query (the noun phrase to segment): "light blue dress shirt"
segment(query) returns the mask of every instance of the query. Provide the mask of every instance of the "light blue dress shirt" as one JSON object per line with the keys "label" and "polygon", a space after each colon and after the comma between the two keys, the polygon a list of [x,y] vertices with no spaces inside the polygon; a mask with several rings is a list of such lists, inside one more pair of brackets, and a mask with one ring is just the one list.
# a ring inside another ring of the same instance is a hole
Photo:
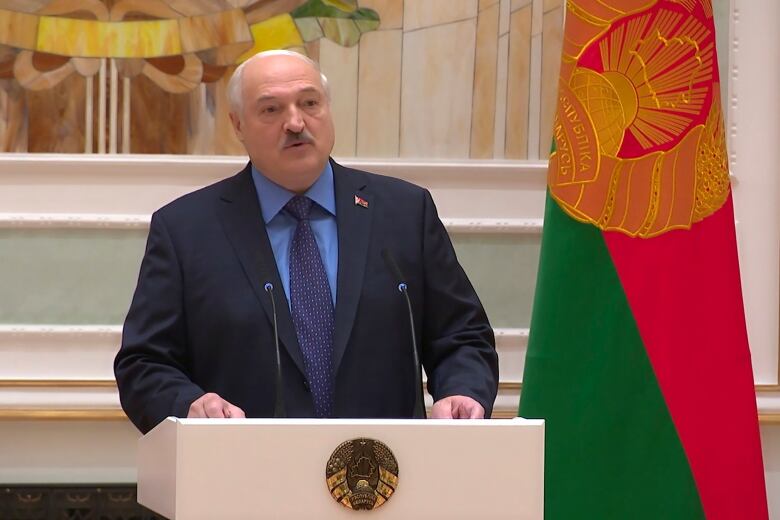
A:
{"label": "light blue dress shirt", "polygon": [[[294,234],[298,221],[283,208],[295,194],[270,180],[252,165],[252,174],[265,224],[277,267],[288,303],[290,303],[289,257]],[[315,202],[311,209],[310,222],[327,276],[333,302],[335,307],[338,260],[338,242],[334,184],[332,166],[328,161],[322,173],[315,182],[304,194]]]}

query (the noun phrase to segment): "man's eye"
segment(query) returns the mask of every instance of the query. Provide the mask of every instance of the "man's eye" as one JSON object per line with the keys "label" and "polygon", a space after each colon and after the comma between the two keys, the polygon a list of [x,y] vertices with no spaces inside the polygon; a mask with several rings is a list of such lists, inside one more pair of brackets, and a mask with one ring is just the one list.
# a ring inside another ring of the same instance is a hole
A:
{"label": "man's eye", "polygon": [[268,106],[261,108],[261,113],[264,114],[271,114],[277,111],[276,107],[272,106]]}
{"label": "man's eye", "polygon": [[318,101],[314,99],[309,99],[311,100],[305,100],[304,102],[304,106],[309,107],[313,107],[318,105]]}

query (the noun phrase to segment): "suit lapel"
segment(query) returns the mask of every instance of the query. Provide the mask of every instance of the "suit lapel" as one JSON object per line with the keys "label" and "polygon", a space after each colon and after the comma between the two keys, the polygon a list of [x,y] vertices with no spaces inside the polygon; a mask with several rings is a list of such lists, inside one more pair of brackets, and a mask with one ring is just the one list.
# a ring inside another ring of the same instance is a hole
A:
{"label": "suit lapel", "polygon": [[242,266],[250,285],[271,323],[273,319],[272,306],[264,286],[267,281],[273,284],[280,341],[285,347],[302,374],[306,374],[301,353],[285,296],[261,213],[254,184],[251,177],[251,169],[248,165],[244,170],[227,183],[217,203],[219,217],[225,232]]}
{"label": "suit lapel", "polygon": [[337,302],[335,312],[335,322],[333,370],[336,374],[342,358],[351,332],[360,296],[365,269],[372,215],[371,195],[365,190],[368,178],[359,172],[351,171],[332,161],[334,177],[338,239]]}

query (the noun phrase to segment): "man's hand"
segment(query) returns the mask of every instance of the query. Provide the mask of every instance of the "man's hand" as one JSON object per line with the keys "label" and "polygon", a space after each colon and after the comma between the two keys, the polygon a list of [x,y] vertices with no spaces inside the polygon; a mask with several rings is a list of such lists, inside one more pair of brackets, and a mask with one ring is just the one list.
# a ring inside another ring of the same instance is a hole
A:
{"label": "man's hand", "polygon": [[433,405],[431,413],[431,418],[438,419],[480,419],[484,418],[485,412],[484,408],[475,400],[466,396],[454,395],[438,400]]}
{"label": "man's hand", "polygon": [[245,418],[245,414],[243,410],[223,399],[217,393],[207,393],[191,403],[187,417],[190,418]]}

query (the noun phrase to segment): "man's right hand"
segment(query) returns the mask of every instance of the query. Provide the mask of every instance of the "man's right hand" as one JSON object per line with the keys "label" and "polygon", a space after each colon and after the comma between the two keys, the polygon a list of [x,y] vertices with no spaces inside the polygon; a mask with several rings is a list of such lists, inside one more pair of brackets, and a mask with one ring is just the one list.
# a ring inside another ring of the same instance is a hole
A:
{"label": "man's right hand", "polygon": [[187,418],[245,418],[245,414],[243,410],[223,399],[217,393],[207,393],[191,403]]}

